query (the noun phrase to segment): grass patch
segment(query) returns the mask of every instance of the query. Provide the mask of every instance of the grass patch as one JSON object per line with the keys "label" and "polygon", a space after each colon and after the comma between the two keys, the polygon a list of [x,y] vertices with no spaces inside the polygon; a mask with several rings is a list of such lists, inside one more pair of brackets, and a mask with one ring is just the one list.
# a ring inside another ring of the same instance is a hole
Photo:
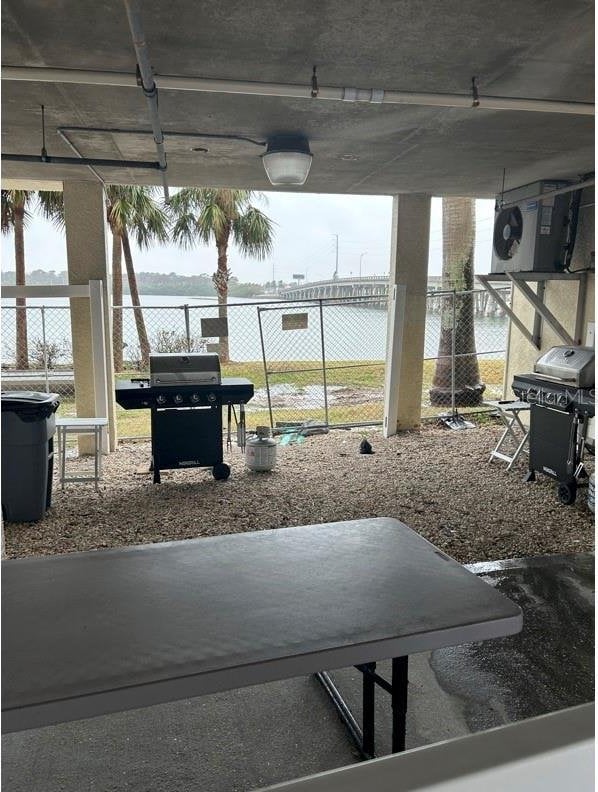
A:
{"label": "grass patch", "polygon": [[[385,363],[378,361],[348,361],[331,361],[327,363],[326,380],[329,386],[342,387],[352,390],[383,390]],[[283,361],[271,364],[270,385],[289,385],[299,396],[310,386],[322,386],[323,378],[320,361]],[[330,424],[357,423],[383,420],[383,402],[370,400],[367,396],[355,403],[329,404],[328,416]],[[150,436],[150,410],[125,410],[117,405],[118,433],[120,437]],[[486,383],[486,398],[501,398],[504,369],[504,359],[479,359],[481,380]],[[222,377],[243,377],[249,379],[257,389],[266,388],[263,363],[256,361],[243,363],[232,362],[222,366]],[[274,422],[313,420],[325,421],[324,407],[286,406],[273,409]],[[447,409],[429,407],[428,392],[432,384],[436,360],[426,360],[423,364],[422,405],[422,416],[433,416]],[[270,425],[270,415],[267,409],[253,410],[250,402],[247,408],[247,427],[253,429],[258,425]],[[66,400],[61,403],[61,415],[75,414],[74,402]],[[126,379],[142,376],[139,371],[126,371],[116,375],[117,379]],[[226,409],[222,418],[226,427]]]}

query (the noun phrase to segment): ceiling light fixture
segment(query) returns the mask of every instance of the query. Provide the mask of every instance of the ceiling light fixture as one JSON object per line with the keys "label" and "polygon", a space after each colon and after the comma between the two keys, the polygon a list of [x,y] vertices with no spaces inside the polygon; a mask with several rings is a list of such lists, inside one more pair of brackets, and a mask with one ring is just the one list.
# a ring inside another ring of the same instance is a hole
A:
{"label": "ceiling light fixture", "polygon": [[299,135],[277,135],[267,139],[267,152],[261,156],[267,176],[273,186],[299,186],[304,184],[308,176],[312,161],[312,156],[307,138]]}

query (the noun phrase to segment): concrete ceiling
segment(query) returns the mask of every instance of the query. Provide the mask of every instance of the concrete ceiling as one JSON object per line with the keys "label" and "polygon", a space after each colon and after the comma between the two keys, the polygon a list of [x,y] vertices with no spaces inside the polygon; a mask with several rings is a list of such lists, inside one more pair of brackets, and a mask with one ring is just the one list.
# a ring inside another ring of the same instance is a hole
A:
{"label": "concrete ceiling", "polygon": [[[255,0],[172,0],[168,3],[142,2],[142,22],[155,74],[310,85],[313,64],[317,65],[320,85],[470,95],[472,75],[478,78],[480,95],[592,103],[594,99],[594,3],[588,0],[514,0],[499,2],[428,0]],[[303,192],[386,194],[406,192],[492,196],[499,190],[504,167],[507,188],[544,178],[574,178],[594,170],[594,132],[592,115],[400,105],[166,90],[159,89],[159,112],[164,133],[170,185],[224,186],[271,190],[259,156],[264,150],[248,142],[198,138],[195,133],[240,135],[263,141],[274,132],[305,133],[315,158]],[[57,134],[57,128],[78,127],[66,133],[83,156],[114,159],[157,160],[152,134],[82,131],[89,128],[151,130],[146,101],[140,88],[2,80],[2,153],[39,154],[41,147],[41,103],[46,107],[46,148],[51,156],[73,156],[73,152]],[[122,0],[2,0],[2,66],[47,67],[135,73],[136,58]],[[3,162],[3,179],[95,179],[89,168]],[[97,169],[108,183],[161,184],[157,171],[105,167]]]}

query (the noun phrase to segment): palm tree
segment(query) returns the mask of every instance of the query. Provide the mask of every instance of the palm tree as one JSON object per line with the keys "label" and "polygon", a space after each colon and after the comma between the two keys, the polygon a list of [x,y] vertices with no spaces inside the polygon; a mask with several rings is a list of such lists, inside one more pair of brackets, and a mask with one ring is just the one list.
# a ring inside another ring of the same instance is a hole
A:
{"label": "palm tree", "polygon": [[[113,236],[112,255],[113,287],[113,306],[122,305],[122,253],[124,257],[140,348],[142,368],[148,368],[150,347],[140,302],[130,243],[130,234],[132,234],[140,248],[148,248],[152,241],[164,242],[168,241],[168,217],[166,212],[154,198],[155,190],[147,187],[107,185],[106,190],[106,201],[107,219]],[[123,370],[122,310],[117,306],[113,314],[113,344],[114,366],[117,371]]]}
{"label": "palm tree", "polygon": [[[25,259],[24,232],[28,221],[31,216],[30,208],[36,202],[46,216],[50,216],[52,207],[56,201],[62,199],[61,193],[46,191],[40,191],[37,195],[34,191],[2,189],[1,194],[1,232],[7,234],[14,230],[15,268],[15,285],[20,286],[25,285]],[[26,297],[16,297],[16,369],[29,369],[28,335],[27,330]]]}
{"label": "palm tree", "polygon": [[[171,198],[170,206],[174,219],[172,238],[185,248],[190,248],[199,242],[208,243],[214,241],[217,249],[217,268],[212,278],[217,294],[220,318],[227,319],[228,284],[231,274],[228,265],[228,248],[231,238],[244,256],[263,259],[271,252],[273,237],[273,222],[260,210],[251,204],[253,193],[247,190],[184,188]],[[226,364],[229,360],[229,349],[228,336],[219,338],[220,360]]]}
{"label": "palm tree", "polygon": [[[35,193],[31,191],[19,190],[3,190],[1,192],[1,231],[6,234],[14,230],[15,270],[15,285],[20,286],[25,285],[25,262],[24,229],[30,216],[28,207],[33,201]],[[27,330],[26,301],[24,297],[16,297],[16,369],[25,369],[29,368]]]}
{"label": "palm tree", "polygon": [[[442,290],[462,292],[453,296],[455,309],[455,406],[473,406],[481,403],[485,385],[481,383],[475,344],[474,305],[472,290],[474,282],[475,202],[473,198],[450,197],[443,199],[443,257]],[[452,364],[453,300],[443,300],[441,315],[441,329],[438,356],[430,397],[432,406],[448,406],[452,404]]]}
{"label": "palm tree", "polygon": [[[130,244],[131,232],[140,248],[147,248],[152,241],[166,242],[168,238],[168,217],[166,212],[155,199],[155,189],[148,187],[106,185],[105,189],[107,218],[112,234],[113,305],[119,307],[114,309],[113,328],[113,349],[115,370],[119,371],[123,369],[122,302],[122,254],[124,254],[126,269],[141,353],[141,368],[147,368],[149,361],[150,346],[140,301]],[[47,194],[55,197],[42,197],[40,192],[40,203],[43,213],[60,227],[64,227],[64,206],[62,193]]]}

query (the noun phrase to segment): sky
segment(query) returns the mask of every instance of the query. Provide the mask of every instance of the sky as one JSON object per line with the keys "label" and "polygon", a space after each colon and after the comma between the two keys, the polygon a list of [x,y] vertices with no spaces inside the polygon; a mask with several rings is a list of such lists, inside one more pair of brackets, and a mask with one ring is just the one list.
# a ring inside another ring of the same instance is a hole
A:
{"label": "sky", "polygon": [[[392,198],[384,196],[361,196],[279,193],[262,193],[263,201],[253,201],[276,223],[272,255],[264,261],[244,258],[232,245],[229,249],[229,267],[239,280],[263,283],[272,280],[290,282],[295,274],[304,274],[306,282],[331,278],[335,268],[337,236],[338,240],[338,271],[341,278],[359,274],[360,266],[362,275],[383,275],[389,272]],[[136,271],[175,273],[186,275],[206,273],[210,275],[216,270],[216,252],[214,247],[202,245],[187,251],[168,244],[148,251],[133,250]],[[32,217],[25,233],[26,270],[66,270],[66,247],[63,234],[41,217]],[[475,271],[481,273],[490,273],[491,243],[494,213],[494,201],[479,199],[476,203],[476,234]],[[442,233],[441,198],[432,198],[429,274],[440,275],[442,264]],[[2,269],[14,269],[13,235],[2,236]]]}

